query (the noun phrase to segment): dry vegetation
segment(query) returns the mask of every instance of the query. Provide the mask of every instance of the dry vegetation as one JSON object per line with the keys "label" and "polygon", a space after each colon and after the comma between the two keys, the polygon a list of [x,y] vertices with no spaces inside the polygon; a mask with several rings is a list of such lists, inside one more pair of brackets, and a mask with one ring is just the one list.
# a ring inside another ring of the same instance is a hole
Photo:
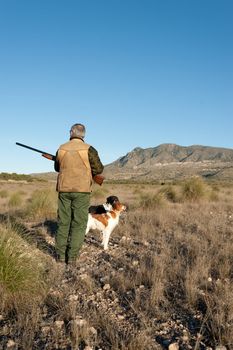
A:
{"label": "dry vegetation", "polygon": [[105,253],[100,246],[100,237],[93,232],[89,234],[83,247],[80,263],[76,270],[67,270],[64,274],[59,270],[53,257],[54,234],[56,230],[56,201],[55,184],[44,183],[14,184],[0,183],[1,230],[0,247],[0,349],[73,349],[134,350],[173,349],[213,349],[221,345],[230,350],[233,346],[233,185],[224,183],[207,184],[197,177],[184,182],[166,185],[132,184],[105,184],[101,187],[95,187],[92,196],[92,204],[102,204],[108,195],[116,195],[129,207],[110,239],[110,249]]}

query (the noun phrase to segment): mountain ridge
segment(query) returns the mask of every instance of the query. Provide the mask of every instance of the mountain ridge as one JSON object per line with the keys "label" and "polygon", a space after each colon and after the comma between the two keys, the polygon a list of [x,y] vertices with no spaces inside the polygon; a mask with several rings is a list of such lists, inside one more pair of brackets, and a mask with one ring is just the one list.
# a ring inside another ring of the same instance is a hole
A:
{"label": "mountain ridge", "polygon": [[230,180],[233,176],[233,149],[218,147],[198,145],[185,146],[169,143],[165,143],[154,147],[144,148],[136,147],[125,155],[119,158],[115,161],[105,166],[104,173],[108,179],[116,180],[117,178],[124,179],[128,179],[145,178],[146,180],[179,179],[194,175],[199,175],[205,177],[209,177],[226,179]]}

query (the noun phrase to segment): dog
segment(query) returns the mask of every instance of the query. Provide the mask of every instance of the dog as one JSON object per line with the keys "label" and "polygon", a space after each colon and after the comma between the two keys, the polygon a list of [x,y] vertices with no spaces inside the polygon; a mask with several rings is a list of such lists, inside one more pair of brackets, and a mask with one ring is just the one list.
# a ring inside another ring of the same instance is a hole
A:
{"label": "dog", "polygon": [[99,214],[93,213],[89,213],[88,216],[88,221],[86,231],[86,235],[91,229],[95,230],[95,229],[101,232],[103,236],[102,237],[102,243],[104,250],[107,250],[110,237],[111,234],[119,222],[119,218],[122,212],[126,211],[126,206],[122,204],[118,201],[115,201],[112,206],[112,210]]}
{"label": "dog", "polygon": [[106,213],[112,210],[114,203],[119,202],[119,200],[117,196],[110,196],[106,198],[106,203],[102,204],[103,205],[91,206],[89,208],[89,213],[94,214],[101,214]]}

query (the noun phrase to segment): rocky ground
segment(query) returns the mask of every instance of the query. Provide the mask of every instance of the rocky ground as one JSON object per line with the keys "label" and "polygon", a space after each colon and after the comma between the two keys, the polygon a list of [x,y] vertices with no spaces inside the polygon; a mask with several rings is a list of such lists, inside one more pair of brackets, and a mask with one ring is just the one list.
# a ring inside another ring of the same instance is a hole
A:
{"label": "rocky ground", "polygon": [[[0,349],[68,349],[102,350],[115,349],[143,350],[164,349],[174,350],[203,349],[211,349],[211,341],[208,337],[203,335],[202,325],[204,316],[200,313],[189,313],[179,304],[173,301],[173,308],[162,305],[150,311],[143,309],[143,302],[147,301],[150,285],[134,283],[127,281],[127,276],[136,274],[142,262],[148,254],[156,253],[158,247],[148,242],[140,242],[126,236],[120,236],[118,228],[116,234],[111,239],[109,250],[104,252],[100,244],[100,237],[91,232],[86,239],[76,268],[64,268],[54,261],[53,267],[57,277],[45,301],[37,315],[37,319],[33,318],[36,323],[36,330],[31,344],[24,340],[24,346],[20,341],[23,332],[30,334],[30,317],[27,325],[28,329],[19,329],[19,320],[15,320],[13,315],[7,318],[0,314]],[[44,232],[45,237],[48,247],[52,247],[54,243],[50,235]],[[227,348],[216,347],[222,350]],[[139,300],[138,305],[134,300]]]}

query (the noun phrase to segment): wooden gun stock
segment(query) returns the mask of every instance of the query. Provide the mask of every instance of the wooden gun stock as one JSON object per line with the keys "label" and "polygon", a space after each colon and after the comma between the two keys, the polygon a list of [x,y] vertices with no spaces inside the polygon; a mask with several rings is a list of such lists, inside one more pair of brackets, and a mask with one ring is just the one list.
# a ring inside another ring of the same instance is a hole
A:
{"label": "wooden gun stock", "polygon": [[56,157],[53,155],[47,153],[43,153],[42,155],[43,157],[53,161],[55,161]]}
{"label": "wooden gun stock", "polygon": [[105,176],[100,175],[96,175],[94,176],[93,177],[93,181],[99,185],[101,186],[105,178],[103,177]]}

